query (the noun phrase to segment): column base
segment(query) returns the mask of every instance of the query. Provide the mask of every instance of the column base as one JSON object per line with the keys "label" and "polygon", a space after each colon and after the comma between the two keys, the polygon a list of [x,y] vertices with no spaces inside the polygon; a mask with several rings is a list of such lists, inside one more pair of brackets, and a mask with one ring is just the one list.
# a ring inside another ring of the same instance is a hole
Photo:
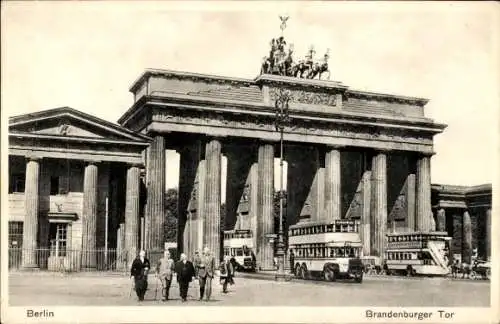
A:
{"label": "column base", "polygon": [[83,267],[82,266],[81,271],[89,271],[89,272],[93,271],[97,271],[97,267]]}
{"label": "column base", "polygon": [[23,265],[21,269],[24,271],[39,271],[40,269],[40,267],[38,265],[34,264],[29,264],[27,265]]}

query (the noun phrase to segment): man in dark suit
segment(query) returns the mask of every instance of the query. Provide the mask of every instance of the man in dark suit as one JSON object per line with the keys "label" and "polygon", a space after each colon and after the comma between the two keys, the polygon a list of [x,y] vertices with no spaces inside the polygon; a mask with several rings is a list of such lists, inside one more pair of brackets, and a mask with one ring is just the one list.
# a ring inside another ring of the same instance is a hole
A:
{"label": "man in dark suit", "polygon": [[145,256],[145,251],[141,250],[139,254],[133,262],[131,268],[131,279],[135,279],[135,290],[139,301],[143,301],[148,285],[147,278],[150,267],[150,262]]}
{"label": "man in dark suit", "polygon": [[179,284],[181,298],[184,303],[187,299],[187,296],[189,285],[195,275],[195,271],[192,262],[188,261],[186,254],[182,253],[180,256],[180,261],[177,262],[175,266],[175,271],[177,274],[177,280]]}

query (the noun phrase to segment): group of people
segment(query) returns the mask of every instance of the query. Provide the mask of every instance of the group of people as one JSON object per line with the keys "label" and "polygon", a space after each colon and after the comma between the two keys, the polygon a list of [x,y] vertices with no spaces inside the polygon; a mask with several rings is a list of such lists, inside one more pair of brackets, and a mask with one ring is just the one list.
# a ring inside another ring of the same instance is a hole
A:
{"label": "group of people", "polygon": [[[163,257],[158,261],[155,274],[161,282],[163,301],[168,301],[170,289],[174,273],[176,274],[176,278],[179,286],[180,296],[183,302],[187,301],[189,285],[195,277],[199,283],[199,300],[210,300],[212,291],[212,281],[216,274],[216,261],[214,257],[210,252],[208,248],[204,248],[203,253],[200,255],[197,251],[192,261],[190,261],[185,253],[182,253],[178,262],[173,261],[168,250],[165,251]],[[149,261],[146,257],[145,251],[141,251],[133,262],[131,268],[131,277],[135,282],[135,290],[139,301],[143,301],[148,285],[147,279],[151,266]],[[227,293],[227,288],[229,284],[234,284],[234,269],[228,257],[219,265],[220,277],[220,281],[224,293]]]}

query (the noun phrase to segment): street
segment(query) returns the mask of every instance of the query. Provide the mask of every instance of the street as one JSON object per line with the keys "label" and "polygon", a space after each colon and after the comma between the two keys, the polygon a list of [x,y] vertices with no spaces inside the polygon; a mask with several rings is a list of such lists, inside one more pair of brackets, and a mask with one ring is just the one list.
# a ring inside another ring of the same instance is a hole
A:
{"label": "street", "polygon": [[[295,280],[281,283],[270,280],[236,277],[234,286],[230,287],[228,294],[223,294],[217,279],[213,284],[212,300],[208,302],[197,301],[198,291],[198,282],[191,283],[187,303],[181,303],[177,282],[173,282],[170,294],[172,299],[167,302],[159,302],[161,285],[158,289],[158,300],[155,300],[156,281],[153,275],[149,277],[149,289],[146,295],[146,299],[142,304],[146,306],[165,305],[208,306],[332,306],[420,306],[449,306],[489,307],[490,301],[490,285],[489,281],[454,280],[445,278],[366,277],[363,283],[308,281]],[[91,274],[29,273],[16,272],[9,275],[9,305],[14,306],[38,305],[65,306],[103,306],[138,305],[134,291],[130,297],[131,280],[125,276],[95,273]]]}

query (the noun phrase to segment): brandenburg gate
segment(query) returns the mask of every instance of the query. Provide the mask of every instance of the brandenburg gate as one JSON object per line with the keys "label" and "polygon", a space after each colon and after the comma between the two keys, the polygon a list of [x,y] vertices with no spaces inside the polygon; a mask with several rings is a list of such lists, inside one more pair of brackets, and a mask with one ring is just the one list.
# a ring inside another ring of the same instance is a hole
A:
{"label": "brandenburg gate", "polygon": [[[260,75],[253,80],[152,69],[146,70],[133,84],[130,90],[134,95],[134,105],[118,120],[122,126],[151,137],[152,141],[145,155],[146,167],[147,201],[145,209],[145,249],[150,250],[163,249],[166,162],[165,149],[176,150],[180,155],[178,239],[178,249],[191,255],[205,245],[221,258],[222,230],[237,227],[251,229],[254,234],[257,261],[262,269],[272,268],[274,250],[267,237],[275,232],[273,209],[274,179],[274,159],[279,153],[280,135],[275,128],[276,112],[275,101],[284,90],[289,97],[289,120],[284,130],[284,155],[288,165],[287,188],[286,227],[301,221],[332,221],[338,219],[358,219],[362,225],[363,254],[383,256],[386,231],[435,230],[431,204],[430,164],[433,153],[433,137],[444,130],[445,126],[425,117],[424,109],[427,99],[354,90],[338,81],[329,81],[328,52],[319,62],[313,59],[313,48],[304,59],[295,63],[292,58],[293,46],[286,48],[284,37],[272,40],[270,55],[264,59]],[[226,219],[221,221],[221,155],[227,157],[226,198]],[[246,212],[236,216],[241,204],[247,204]]]}

